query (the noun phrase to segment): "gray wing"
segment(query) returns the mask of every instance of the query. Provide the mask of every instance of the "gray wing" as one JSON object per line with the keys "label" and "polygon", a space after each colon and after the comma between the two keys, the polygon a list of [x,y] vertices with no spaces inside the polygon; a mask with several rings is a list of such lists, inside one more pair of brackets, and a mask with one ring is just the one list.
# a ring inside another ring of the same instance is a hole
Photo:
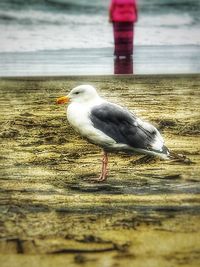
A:
{"label": "gray wing", "polygon": [[[157,130],[152,124],[146,123],[142,121],[133,114],[127,110],[117,105],[110,103],[105,103],[95,107],[91,110],[90,117],[94,127],[98,129],[107,135],[112,138],[118,143],[126,144],[134,148],[137,148],[149,150],[158,150],[159,152],[163,152],[162,150],[163,144],[163,140],[161,136]],[[156,147],[153,146],[157,143]]]}

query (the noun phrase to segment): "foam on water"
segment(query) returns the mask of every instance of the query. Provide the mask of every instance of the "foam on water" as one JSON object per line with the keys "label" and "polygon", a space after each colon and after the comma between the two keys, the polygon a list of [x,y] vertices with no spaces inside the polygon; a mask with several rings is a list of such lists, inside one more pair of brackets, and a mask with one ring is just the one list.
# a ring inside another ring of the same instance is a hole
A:
{"label": "foam on water", "polygon": [[155,27],[159,26],[159,27],[163,26],[164,27],[173,26],[171,27],[176,27],[191,26],[193,22],[193,21],[192,17],[188,14],[186,13],[184,13],[180,15],[174,14],[163,14],[162,16],[158,14],[159,15],[149,16],[151,15],[142,16],[139,22],[139,25],[145,27],[150,23],[151,27],[155,26]]}

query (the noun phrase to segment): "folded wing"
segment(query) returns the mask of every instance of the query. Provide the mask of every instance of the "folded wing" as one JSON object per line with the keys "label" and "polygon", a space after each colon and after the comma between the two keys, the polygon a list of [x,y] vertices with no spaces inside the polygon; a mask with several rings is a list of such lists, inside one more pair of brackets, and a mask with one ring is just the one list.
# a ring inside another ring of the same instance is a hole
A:
{"label": "folded wing", "polygon": [[164,145],[164,142],[162,137],[156,128],[152,125],[146,122],[144,122],[133,114],[128,111],[120,106],[107,102],[106,103],[96,106],[91,110],[90,117],[94,127],[98,129],[113,139],[118,143],[127,145],[133,148],[135,148],[167,154],[167,149]]}

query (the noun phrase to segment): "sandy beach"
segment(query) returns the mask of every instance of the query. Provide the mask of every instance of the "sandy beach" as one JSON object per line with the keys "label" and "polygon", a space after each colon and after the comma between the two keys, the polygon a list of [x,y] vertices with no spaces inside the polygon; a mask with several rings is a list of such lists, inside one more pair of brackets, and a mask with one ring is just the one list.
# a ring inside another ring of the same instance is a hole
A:
{"label": "sandy beach", "polygon": [[[200,263],[200,228],[199,224],[200,214],[200,123],[199,119],[200,109],[200,74],[192,75],[81,76],[61,77],[34,77],[0,78],[0,89],[1,112],[0,117],[1,129],[0,204],[0,261],[1,267],[48,266],[130,266],[197,267]],[[89,144],[78,136],[67,123],[64,107],[55,105],[55,99],[70,91],[72,87],[84,83],[90,83],[97,87],[101,95],[112,101],[126,106],[144,119],[151,122],[160,129],[168,147],[173,151],[184,154],[191,159],[192,164],[184,164],[156,159],[151,162],[142,162],[139,156],[111,155],[109,177],[107,182],[102,184],[91,183],[83,178],[96,177],[100,171],[101,151],[98,147]]]}
{"label": "sandy beach", "polygon": [[[0,267],[76,267],[80,266],[87,267],[200,267],[200,91],[200,21],[199,16],[200,4],[198,0],[183,1],[177,0],[138,0],[138,21],[134,25],[134,42],[133,57],[122,58],[114,58],[113,23],[109,23],[107,0],[74,0],[27,1],[0,0],[0,30],[1,34],[0,51],[0,141],[1,145],[0,166]],[[122,154],[109,154],[109,179],[102,183],[95,183],[90,180],[99,177],[102,153],[101,149],[87,142],[78,136],[67,122],[65,106],[56,105],[55,100],[59,97],[65,95],[75,86],[86,83],[95,86],[100,94],[112,102],[121,104],[158,128],[165,140],[166,146],[172,151],[186,156],[189,160],[184,163],[172,160],[165,161],[155,158],[148,161],[138,155],[129,156]]]}

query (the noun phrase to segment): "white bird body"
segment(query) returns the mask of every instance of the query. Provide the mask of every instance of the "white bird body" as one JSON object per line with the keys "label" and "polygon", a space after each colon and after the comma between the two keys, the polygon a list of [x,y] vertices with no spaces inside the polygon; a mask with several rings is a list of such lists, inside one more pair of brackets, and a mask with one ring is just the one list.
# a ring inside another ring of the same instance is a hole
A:
{"label": "white bird body", "polygon": [[70,103],[68,107],[67,108],[67,117],[68,121],[75,130],[76,131],[82,136],[87,139],[92,143],[98,144],[99,145],[106,144],[109,146],[113,145],[117,142],[99,130],[94,128],[89,118],[90,112],[92,107],[94,106],[103,104],[105,102],[102,98],[98,97],[92,101],[87,101],[83,103],[79,103],[75,102]]}
{"label": "white bird body", "polygon": [[[168,150],[164,144],[164,141],[158,130],[151,124],[143,121],[134,114],[130,112],[126,109],[118,105],[109,102],[100,97],[93,86],[87,85],[82,85],[73,89],[66,98],[67,98],[70,103],[67,109],[67,118],[72,127],[82,136],[92,143],[102,147],[105,152],[104,159],[106,165],[102,167],[102,173],[100,177],[100,181],[106,180],[107,153],[108,151],[117,152],[135,153],[156,155],[167,160],[169,154]],[[62,98],[58,99],[58,103],[64,103]]]}

